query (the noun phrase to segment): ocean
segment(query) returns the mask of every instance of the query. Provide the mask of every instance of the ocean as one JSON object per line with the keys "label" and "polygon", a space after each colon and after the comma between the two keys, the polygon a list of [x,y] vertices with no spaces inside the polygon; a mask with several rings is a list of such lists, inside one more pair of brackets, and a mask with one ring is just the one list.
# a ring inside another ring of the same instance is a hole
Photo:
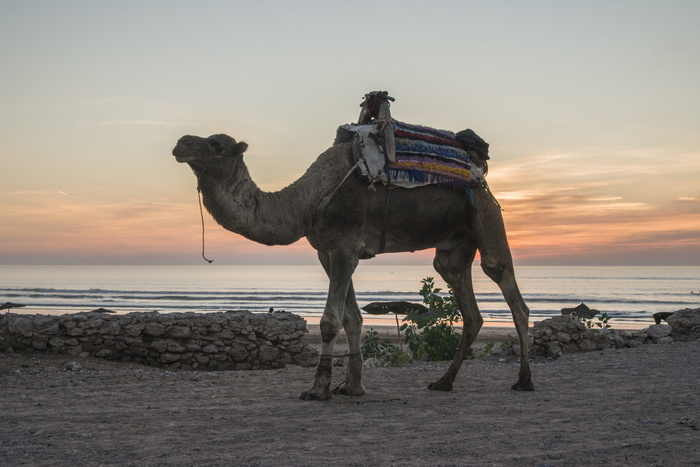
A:
{"label": "ocean", "polygon": [[[57,314],[83,312],[103,307],[121,314],[131,312],[217,312],[231,310],[266,312],[271,308],[296,313],[315,323],[321,316],[326,299],[327,279],[321,266],[228,266],[202,264],[197,266],[0,266],[0,304],[8,301],[27,305],[12,312]],[[700,307],[700,267],[550,267],[518,266],[516,272],[521,291],[531,311],[530,322],[538,321],[560,314],[561,308],[583,304],[609,314],[613,327],[632,329],[654,324],[650,313]],[[435,277],[436,285],[446,290],[445,285],[430,266],[390,266],[362,263],[353,277],[360,307],[375,301],[422,301],[419,292],[422,278]],[[510,313],[497,286],[475,266],[473,272],[477,300],[487,325],[505,325],[511,322]],[[394,324],[394,315],[380,317],[365,315],[367,324]]]}

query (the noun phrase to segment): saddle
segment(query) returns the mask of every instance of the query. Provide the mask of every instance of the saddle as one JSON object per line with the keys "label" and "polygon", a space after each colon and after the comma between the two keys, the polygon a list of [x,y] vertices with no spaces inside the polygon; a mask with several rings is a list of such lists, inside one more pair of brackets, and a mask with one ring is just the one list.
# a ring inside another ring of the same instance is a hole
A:
{"label": "saddle", "polygon": [[343,125],[339,128],[336,142],[353,141],[353,155],[358,168],[358,175],[372,185],[379,182],[387,186],[411,188],[433,184],[449,186],[458,190],[484,184],[484,177],[487,171],[488,144],[470,129],[457,133],[401,122],[391,118],[388,101],[395,101],[384,90],[365,95],[358,124]]}

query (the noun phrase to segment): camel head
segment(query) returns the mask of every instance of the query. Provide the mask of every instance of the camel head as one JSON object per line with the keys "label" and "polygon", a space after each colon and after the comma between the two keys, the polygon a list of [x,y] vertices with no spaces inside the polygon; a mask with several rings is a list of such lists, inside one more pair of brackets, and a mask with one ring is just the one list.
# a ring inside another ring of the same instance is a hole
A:
{"label": "camel head", "polygon": [[247,150],[248,146],[246,142],[238,142],[233,138],[224,134],[217,134],[205,138],[189,135],[184,136],[180,138],[172,152],[178,162],[187,163],[194,167],[200,167],[204,166],[213,160],[240,156]]}

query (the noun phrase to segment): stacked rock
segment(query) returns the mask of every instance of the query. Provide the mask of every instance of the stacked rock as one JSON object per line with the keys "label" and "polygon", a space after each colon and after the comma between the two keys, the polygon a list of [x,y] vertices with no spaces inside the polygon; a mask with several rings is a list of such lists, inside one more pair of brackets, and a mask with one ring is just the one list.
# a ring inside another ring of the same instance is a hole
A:
{"label": "stacked rock", "polygon": [[220,313],[132,313],[124,315],[112,315],[104,313],[82,313],[57,316],[6,314],[0,316],[0,349],[7,352],[31,350],[66,354],[78,357],[93,357],[172,368],[218,370],[241,370],[281,368],[289,364],[312,366],[318,362],[318,352],[311,346],[301,341],[307,332],[305,319],[290,313],[254,313],[241,311]]}

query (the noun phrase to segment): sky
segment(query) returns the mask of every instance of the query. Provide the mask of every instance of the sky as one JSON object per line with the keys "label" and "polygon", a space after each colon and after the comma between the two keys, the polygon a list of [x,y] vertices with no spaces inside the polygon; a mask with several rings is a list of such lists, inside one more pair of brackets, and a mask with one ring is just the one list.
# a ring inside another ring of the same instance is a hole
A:
{"label": "sky", "polygon": [[[250,144],[245,159],[253,178],[263,190],[276,191],[294,181],[332,143],[337,126],[357,120],[361,98],[369,90],[388,90],[393,97],[392,116],[403,121],[456,131],[471,127],[491,144],[488,183],[501,204],[516,265],[700,265],[700,53],[700,2],[694,0],[484,1],[214,1],[0,1],[0,265],[47,264],[201,264],[202,236],[195,177],[187,166],[176,163],[170,152],[180,136],[225,133]],[[206,255],[218,264],[314,264],[317,256],[304,240],[287,247],[263,247],[221,228],[206,214]],[[387,255],[372,260],[380,264],[430,264],[431,252]]]}

